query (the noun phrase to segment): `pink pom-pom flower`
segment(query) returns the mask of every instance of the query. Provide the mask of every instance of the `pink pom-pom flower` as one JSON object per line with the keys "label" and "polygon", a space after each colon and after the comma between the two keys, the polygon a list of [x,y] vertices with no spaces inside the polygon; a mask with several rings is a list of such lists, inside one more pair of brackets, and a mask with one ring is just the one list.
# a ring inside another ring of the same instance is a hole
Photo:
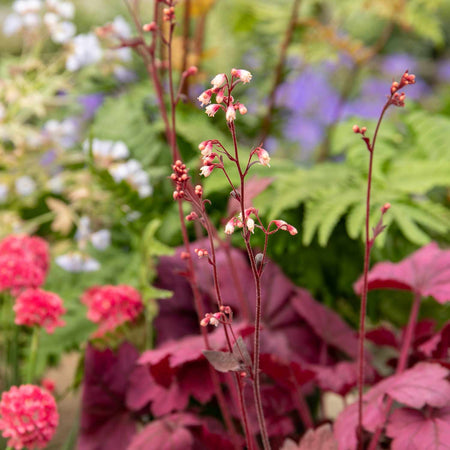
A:
{"label": "pink pom-pom flower", "polygon": [[53,333],[56,327],[66,325],[59,317],[66,312],[61,299],[57,294],[39,289],[28,289],[20,294],[17,298],[14,306],[15,318],[15,323],[18,325],[33,326],[37,325],[43,328],[49,333]]}
{"label": "pink pom-pom flower", "polygon": [[25,259],[30,260],[45,272],[48,270],[50,260],[48,243],[40,237],[24,235],[9,235],[0,242],[0,255],[8,254],[18,256]]}
{"label": "pink pom-pom flower", "polygon": [[0,254],[0,291],[10,290],[13,295],[18,295],[23,289],[39,287],[45,282],[45,272],[40,267],[33,263],[28,259],[13,253],[14,254],[3,253],[5,254]]}
{"label": "pink pom-pom flower", "polygon": [[82,301],[88,308],[87,316],[90,321],[100,324],[98,330],[94,333],[94,337],[103,337],[107,332],[112,331],[124,323],[136,319],[143,309],[143,304],[141,296],[139,292],[131,286],[125,285],[111,286],[113,285],[107,285],[103,286],[96,286],[89,289],[82,295]]}
{"label": "pink pom-pom flower", "polygon": [[59,419],[56,403],[52,395],[47,391],[37,386],[31,385],[22,385],[18,387],[14,386],[8,391],[3,392],[0,402],[0,429],[4,438],[8,439],[7,445],[17,450],[23,449],[25,447],[29,449],[40,448],[45,448],[53,436],[57,427]]}

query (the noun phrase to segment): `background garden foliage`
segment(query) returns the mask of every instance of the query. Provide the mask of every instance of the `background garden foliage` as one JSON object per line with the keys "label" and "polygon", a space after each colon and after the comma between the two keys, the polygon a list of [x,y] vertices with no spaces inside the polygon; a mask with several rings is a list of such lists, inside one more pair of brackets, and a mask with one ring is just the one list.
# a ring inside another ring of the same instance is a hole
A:
{"label": "background garden foliage", "polygon": [[[376,239],[371,262],[404,261],[422,251],[413,264],[429,266],[428,253],[450,245],[450,3],[445,0],[300,0],[292,35],[283,47],[295,3],[291,0],[180,0],[176,7],[177,26],[173,42],[174,79],[193,64],[200,70],[188,80],[176,112],[178,146],[194,185],[202,182],[208,212],[220,235],[230,216],[230,186],[218,172],[201,180],[199,142],[217,138],[226,148],[233,145],[224,117],[207,118],[196,99],[214,75],[238,66],[252,71],[252,82],[237,90],[249,113],[236,120],[241,153],[261,145],[270,152],[271,167],[253,166],[247,192],[264,223],[280,217],[300,231],[296,237],[283,232],[271,237],[265,283],[267,308],[264,312],[262,371],[274,382],[263,384],[264,407],[280,412],[269,416],[269,433],[277,449],[288,436],[299,442],[307,427],[292,403],[293,383],[302,387],[315,425],[328,418],[319,405],[324,391],[345,395],[356,387],[355,364],[360,291],[354,285],[362,273],[368,151],[351,127],[356,122],[372,134],[393,80],[398,80],[407,68],[416,75],[416,85],[407,88],[406,108],[390,108],[381,126],[374,163],[371,226],[376,224],[383,204],[393,205],[383,219],[387,229]],[[0,205],[0,240],[15,233],[39,236],[49,243],[51,260],[43,288],[63,298],[65,325],[41,336],[34,377],[37,382],[69,352],[76,352],[79,360],[68,392],[84,392],[81,409],[72,413],[81,419],[66,442],[58,441],[47,448],[76,448],[75,437],[80,434],[79,449],[88,450],[163,448],[157,442],[190,443],[191,448],[233,448],[223,430],[201,341],[190,288],[182,276],[180,225],[170,177],[172,160],[154,89],[141,58],[120,42],[136,37],[135,25],[124,2],[73,0],[0,0]],[[400,276],[389,281],[374,268],[374,287],[400,290],[370,292],[368,307],[368,338],[373,345],[366,382],[372,385],[393,372],[404,326],[407,322],[416,281]],[[424,291],[409,369],[418,379],[425,375],[448,388],[448,292]],[[87,288],[106,285],[128,285],[140,292],[143,314],[98,339],[98,326],[87,318],[87,305],[80,301]],[[3,392],[25,380],[33,331],[22,326],[20,337],[16,336],[9,288],[1,283],[0,350],[6,359],[0,377]],[[386,430],[384,442],[396,449],[406,448],[395,433],[396,425],[422,421],[421,407],[400,394],[400,404]],[[245,291],[253,305],[252,282],[240,232],[229,238]],[[214,296],[207,261],[196,261],[205,306],[210,309]],[[253,333],[242,321],[234,289],[228,286],[228,302],[235,310],[236,327],[245,339]],[[373,386],[364,397],[368,406],[391,392],[391,381]],[[437,416],[448,422],[450,402],[441,405],[436,397],[426,400]],[[356,424],[349,409],[338,418],[335,434]],[[154,2],[141,2],[141,23],[151,22]],[[448,253],[443,249],[433,270],[447,275]],[[96,400],[105,404],[112,417],[95,417]],[[101,383],[113,385],[114,399],[101,397]],[[110,442],[114,428],[122,431],[121,449]],[[352,448],[354,436],[340,436],[339,448]],[[256,231],[252,239],[253,248],[263,248],[264,236]],[[423,448],[443,448],[434,442],[427,447],[429,421],[424,426]],[[224,337],[220,328],[210,334],[222,350]],[[189,238],[195,242],[200,231],[188,222]],[[282,381],[286,370],[293,371],[293,381]],[[446,368],[431,363],[429,358],[447,362]],[[278,308],[290,314],[271,318]],[[226,272],[226,258],[219,253],[221,267]],[[293,348],[291,339],[298,339],[303,349]],[[306,448],[290,442],[283,449]],[[251,424],[257,428],[255,413],[250,409]],[[159,49],[158,58],[167,59],[166,50]],[[327,326],[343,339],[327,335]],[[329,429],[322,429],[323,439],[330,439]],[[194,376],[209,378],[200,386]],[[166,344],[170,338],[177,340],[173,348]],[[5,351],[7,341],[17,345]],[[168,425],[176,431],[166,437]],[[96,372],[104,370],[100,384]],[[312,443],[320,435],[307,435]],[[16,369],[8,371],[13,357]],[[166,405],[158,403],[170,394]],[[68,393],[56,392],[57,400]],[[269,290],[275,282],[279,292]],[[221,280],[227,290],[225,274]]]}

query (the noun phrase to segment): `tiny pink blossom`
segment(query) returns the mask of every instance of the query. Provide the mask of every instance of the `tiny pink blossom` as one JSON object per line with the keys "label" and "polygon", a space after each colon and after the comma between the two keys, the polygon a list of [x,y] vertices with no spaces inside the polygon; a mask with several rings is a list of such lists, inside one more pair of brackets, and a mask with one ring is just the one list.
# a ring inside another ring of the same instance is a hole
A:
{"label": "tiny pink blossom", "polygon": [[274,220],[273,223],[277,226],[278,230],[283,230],[287,231],[292,235],[296,235],[298,232],[296,228],[291,225],[290,225],[283,220]]}
{"label": "tiny pink blossom", "polygon": [[214,117],[217,112],[220,108],[221,106],[218,104],[210,104],[212,105],[208,105],[205,109],[206,114],[210,117]]}
{"label": "tiny pink blossom", "polygon": [[252,74],[248,71],[243,69],[237,69],[233,68],[231,71],[232,76],[239,78],[241,82],[245,83],[243,84],[250,82],[252,78]]}
{"label": "tiny pink blossom", "polygon": [[211,81],[211,83],[215,89],[218,88],[220,88],[226,81],[226,75],[223,73],[216,75]]}
{"label": "tiny pink blossom", "polygon": [[36,325],[45,329],[49,334],[53,333],[56,327],[62,326],[66,323],[59,318],[66,312],[61,299],[57,294],[39,289],[28,289],[20,294],[17,298],[13,309],[15,313],[15,323],[18,325],[23,325],[31,327]]}
{"label": "tiny pink blossom", "polygon": [[239,111],[241,115],[245,115],[248,111],[245,105],[240,103],[238,107]]}
{"label": "tiny pink blossom", "polygon": [[225,234],[231,235],[234,232],[235,228],[235,218],[231,218],[227,223],[225,227]]}
{"label": "tiny pink blossom", "polygon": [[236,113],[233,105],[231,104],[227,107],[226,114],[226,118],[227,122],[233,122],[236,118]]}
{"label": "tiny pink blossom", "polygon": [[56,403],[52,395],[47,391],[37,386],[29,385],[14,386],[8,391],[3,392],[0,402],[0,429],[4,438],[8,439],[7,445],[16,450],[20,450],[26,447],[30,449],[35,448],[45,448],[52,438],[56,430],[59,420]]}
{"label": "tiny pink blossom", "polygon": [[211,101],[212,91],[213,90],[209,89],[199,94],[201,95],[197,97],[202,106],[208,105]]}
{"label": "tiny pink blossom", "polygon": [[255,150],[258,156],[258,158],[261,164],[265,166],[270,167],[270,157],[268,152],[264,149],[260,147],[259,147]]}
{"label": "tiny pink blossom", "polygon": [[222,103],[224,100],[224,90],[223,88],[219,90],[216,95],[216,102],[218,103]]}
{"label": "tiny pink blossom", "polygon": [[255,223],[253,219],[252,218],[248,218],[246,222],[247,228],[248,228],[250,232],[254,233]]}
{"label": "tiny pink blossom", "polygon": [[119,285],[117,286],[109,285],[103,286],[96,286],[89,289],[84,293],[81,300],[88,308],[87,316],[90,321],[100,324],[98,330],[94,333],[94,337],[102,337],[108,332],[115,330],[118,326],[137,318],[142,311],[144,307],[140,293],[132,287],[127,285]]}
{"label": "tiny pink blossom", "polygon": [[201,167],[200,172],[201,175],[207,177],[211,174],[215,166],[212,164],[208,164],[210,165],[205,165]]}

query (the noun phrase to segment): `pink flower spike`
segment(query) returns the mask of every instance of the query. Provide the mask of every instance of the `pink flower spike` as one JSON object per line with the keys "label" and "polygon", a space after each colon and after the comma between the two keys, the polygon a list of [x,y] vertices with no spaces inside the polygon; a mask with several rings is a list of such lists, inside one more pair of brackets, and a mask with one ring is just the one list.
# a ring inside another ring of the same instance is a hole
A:
{"label": "pink flower spike", "polygon": [[208,105],[205,109],[206,114],[210,117],[214,117],[217,112],[221,106],[218,104],[210,104],[212,105]]}
{"label": "pink flower spike", "polygon": [[282,220],[274,220],[273,223],[277,226],[278,230],[282,230],[287,231],[292,235],[296,235],[298,232],[296,228]]}
{"label": "pink flower spike", "polygon": [[260,147],[259,147],[255,150],[258,156],[260,163],[265,166],[270,167],[270,157],[268,152],[264,149]]}
{"label": "pink flower spike", "polygon": [[220,88],[226,81],[226,75],[223,73],[217,75],[211,80],[211,84],[213,85],[213,88]]}
{"label": "pink flower spike", "polygon": [[227,122],[232,122],[236,119],[236,115],[234,107],[232,104],[230,104],[227,109],[226,114],[226,118]]}
{"label": "pink flower spike", "polygon": [[252,74],[248,71],[243,69],[237,69],[233,68],[231,71],[232,76],[233,76],[240,79],[240,81],[244,83],[244,84],[250,82],[252,78]]}
{"label": "pink flower spike", "polygon": [[39,326],[45,329],[47,333],[52,334],[56,327],[62,326],[66,323],[59,318],[66,312],[61,299],[57,294],[39,289],[29,289],[18,295],[13,309],[15,313],[15,322],[17,325],[34,326]]}
{"label": "pink flower spike", "polygon": [[211,101],[212,91],[213,90],[209,89],[201,93],[197,98],[201,104],[201,106],[203,106],[208,105]]}
{"label": "pink flower spike", "polygon": [[0,401],[0,429],[4,438],[8,439],[7,445],[12,448],[19,450],[25,447],[30,448],[45,448],[53,437],[59,421],[59,417],[55,400],[50,393],[40,387],[27,384],[29,385],[14,386],[8,391],[3,392]]}
{"label": "pink flower spike", "polygon": [[208,164],[210,165],[205,165],[201,167],[200,172],[201,175],[205,177],[208,177],[212,172],[215,166],[214,164]]}

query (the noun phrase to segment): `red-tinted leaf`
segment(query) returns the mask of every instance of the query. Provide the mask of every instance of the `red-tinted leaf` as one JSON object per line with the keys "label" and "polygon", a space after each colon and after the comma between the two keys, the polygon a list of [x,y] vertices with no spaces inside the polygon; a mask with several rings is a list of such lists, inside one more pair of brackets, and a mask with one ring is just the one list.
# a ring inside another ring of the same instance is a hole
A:
{"label": "red-tinted leaf", "polygon": [[240,368],[240,364],[236,357],[233,353],[227,352],[216,351],[208,350],[204,350],[203,354],[209,362],[217,371],[227,373],[225,372],[236,371]]}
{"label": "red-tinted leaf", "polygon": [[355,333],[340,317],[337,313],[313,299],[309,292],[303,289],[298,289],[297,294],[293,299],[293,305],[298,314],[310,325],[316,334],[328,344],[343,351],[356,360],[357,352],[357,347],[358,341]]}
{"label": "red-tinted leaf", "polygon": [[[440,250],[437,244],[433,242],[417,251],[399,263],[377,263],[369,273],[368,284],[369,290],[378,289],[397,289],[413,291],[424,297],[431,296],[441,303],[450,301],[450,250]],[[362,290],[363,282],[362,276],[354,285],[355,292],[360,294]]]}
{"label": "red-tinted leaf", "polygon": [[108,450],[112,448],[119,450],[125,450],[135,431],[135,422],[131,411],[126,407],[125,396],[130,373],[133,369],[138,356],[137,350],[130,343],[123,343],[116,353],[109,349],[100,351],[89,345],[86,351],[85,362],[85,375],[83,386],[81,429],[78,450]]}
{"label": "red-tinted leaf", "polygon": [[419,345],[418,350],[420,351],[428,357],[443,358],[447,356],[450,345],[450,323],[447,323],[438,334],[433,335],[427,340]]}
{"label": "red-tinted leaf", "polygon": [[379,384],[385,392],[397,401],[413,408],[422,408],[426,404],[435,407],[442,407],[450,403],[450,384],[446,379],[450,372],[449,370],[437,364],[432,364],[423,362],[415,365],[413,368],[406,371],[401,374],[390,377]]}
{"label": "red-tinted leaf", "polygon": [[391,446],[391,450],[441,450],[450,448],[450,406],[446,408],[424,412],[406,408],[398,409],[394,411],[390,418],[386,431],[387,435],[393,438]]}
{"label": "red-tinted leaf", "polygon": [[394,348],[398,348],[398,343],[397,338],[394,332],[386,327],[381,326],[366,332],[366,339],[369,340],[377,345],[382,346],[389,346]]}

